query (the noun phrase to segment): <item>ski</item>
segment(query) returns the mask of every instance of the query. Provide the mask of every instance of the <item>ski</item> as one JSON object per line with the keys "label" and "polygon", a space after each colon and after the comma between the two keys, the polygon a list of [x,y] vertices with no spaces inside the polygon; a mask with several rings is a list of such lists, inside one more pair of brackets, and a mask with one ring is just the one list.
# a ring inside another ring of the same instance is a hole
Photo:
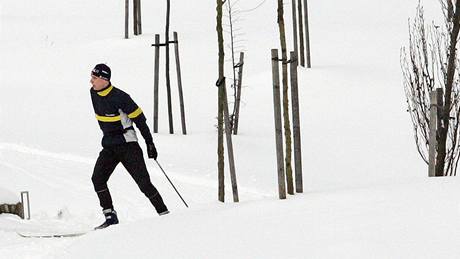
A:
{"label": "ski", "polygon": [[16,232],[18,235],[24,238],[57,238],[76,237],[81,236],[86,234],[89,232],[85,232],[67,233],[58,234],[40,233],[24,233]]}

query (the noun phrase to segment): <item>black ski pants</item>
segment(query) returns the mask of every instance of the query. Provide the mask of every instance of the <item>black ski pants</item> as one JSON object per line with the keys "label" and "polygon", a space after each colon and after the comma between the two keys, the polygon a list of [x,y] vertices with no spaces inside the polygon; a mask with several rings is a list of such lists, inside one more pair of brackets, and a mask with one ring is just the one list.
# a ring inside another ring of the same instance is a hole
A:
{"label": "black ski pants", "polygon": [[121,162],[123,166],[124,166],[146,197],[150,199],[150,200],[159,214],[167,209],[158,191],[151,182],[143,156],[142,150],[137,142],[130,142],[109,147],[104,147],[100,153],[94,168],[92,177],[92,181],[100,202],[100,206],[105,210],[109,209],[113,209],[112,199],[108,188],[107,183],[116,166]]}

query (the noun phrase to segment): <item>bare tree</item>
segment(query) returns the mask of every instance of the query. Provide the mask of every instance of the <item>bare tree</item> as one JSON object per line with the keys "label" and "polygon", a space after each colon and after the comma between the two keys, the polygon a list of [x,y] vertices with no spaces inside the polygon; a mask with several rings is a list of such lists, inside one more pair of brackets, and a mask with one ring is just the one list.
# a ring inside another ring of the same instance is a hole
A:
{"label": "bare tree", "polygon": [[414,136],[418,152],[424,161],[428,163],[429,132],[430,118],[430,92],[438,88],[442,88],[445,94],[438,106],[440,120],[437,124],[436,172],[436,176],[456,175],[456,171],[460,155],[460,150],[458,141],[459,137],[460,109],[459,99],[460,95],[460,72],[456,51],[460,26],[460,1],[453,4],[452,0],[440,0],[442,10],[444,14],[444,26],[438,26],[433,23],[429,25],[425,24],[423,8],[419,2],[416,16],[413,23],[409,25],[409,49],[402,48],[401,55],[401,64],[404,80],[404,86],[408,107],[414,130]]}
{"label": "bare tree", "polygon": [[232,81],[231,87],[233,91],[232,95],[234,100],[233,105],[233,111],[230,117],[230,122],[232,131],[235,130],[234,126],[237,119],[235,116],[238,116],[237,112],[238,102],[239,101],[237,97],[239,92],[238,85],[237,71],[242,64],[239,64],[235,57],[236,52],[244,50],[244,46],[242,43],[246,41],[242,38],[244,34],[241,27],[237,27],[235,26],[238,22],[242,20],[241,12],[236,7],[238,0],[232,4],[232,0],[226,0],[225,2],[227,3],[226,8],[227,13],[226,17],[228,20],[228,24],[225,24],[226,28],[225,32],[228,34],[228,38],[230,42],[228,48],[231,54],[231,60],[233,76]]}
{"label": "bare tree", "polygon": [[218,197],[219,201],[224,202],[225,193],[224,186],[224,158],[223,135],[223,110],[224,92],[224,88],[220,86],[225,82],[224,71],[224,43],[222,21],[222,12],[223,0],[216,0],[217,4],[216,10],[217,14],[216,21],[216,27],[218,42],[218,63],[219,67],[218,72],[218,80],[216,84],[219,88],[218,93],[218,151],[217,149],[218,157],[218,181],[219,185],[218,190]]}
{"label": "bare tree", "polygon": [[278,23],[280,38],[280,42],[282,54],[282,73],[283,95],[283,114],[284,122],[285,144],[285,148],[286,152],[285,157],[285,162],[287,182],[287,189],[289,194],[294,194],[291,159],[292,154],[291,143],[291,128],[289,116],[289,108],[288,77],[287,58],[286,35],[285,30],[284,15],[283,0],[278,0],[278,7],[277,11],[278,17]]}

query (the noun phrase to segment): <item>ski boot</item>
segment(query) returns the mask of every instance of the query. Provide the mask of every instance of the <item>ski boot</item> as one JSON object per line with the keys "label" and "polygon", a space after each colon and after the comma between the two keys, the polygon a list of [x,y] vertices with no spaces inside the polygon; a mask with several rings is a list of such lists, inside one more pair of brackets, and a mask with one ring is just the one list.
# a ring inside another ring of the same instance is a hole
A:
{"label": "ski boot", "polygon": [[112,209],[105,209],[107,210],[103,210],[103,211],[105,218],[105,222],[100,225],[101,226],[95,227],[95,230],[102,229],[103,229],[111,225],[114,225],[119,223],[116,211]]}

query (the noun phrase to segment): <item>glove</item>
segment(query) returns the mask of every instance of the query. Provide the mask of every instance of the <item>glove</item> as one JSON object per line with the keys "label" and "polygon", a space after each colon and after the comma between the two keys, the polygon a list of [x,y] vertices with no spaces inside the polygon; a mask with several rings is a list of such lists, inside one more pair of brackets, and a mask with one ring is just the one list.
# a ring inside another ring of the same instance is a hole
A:
{"label": "glove", "polygon": [[158,156],[157,150],[156,149],[154,143],[147,143],[147,149],[148,157],[151,158],[155,159],[156,160]]}

